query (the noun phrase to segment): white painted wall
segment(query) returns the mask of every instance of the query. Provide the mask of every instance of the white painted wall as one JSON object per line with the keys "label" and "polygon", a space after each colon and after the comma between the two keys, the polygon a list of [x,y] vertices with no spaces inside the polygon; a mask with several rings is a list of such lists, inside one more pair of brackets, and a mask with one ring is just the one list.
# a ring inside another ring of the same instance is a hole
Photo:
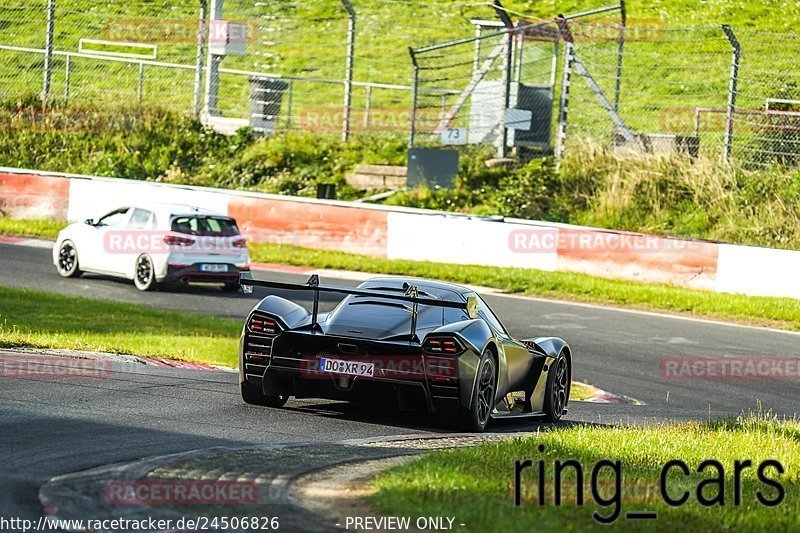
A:
{"label": "white painted wall", "polygon": [[[452,263],[527,268],[532,268],[549,271],[555,270],[557,265],[557,254],[555,249],[549,252],[521,253],[515,252],[509,244],[509,235],[516,229],[529,231],[533,226],[483,220],[462,216],[433,215],[389,212],[388,216],[387,239],[387,257],[391,259],[409,259],[435,261]],[[557,228],[541,228],[552,233],[557,243]]]}
{"label": "white painted wall", "polygon": [[[557,250],[520,253],[509,240],[515,231],[537,231],[540,236],[551,231],[557,240],[559,228],[578,227],[531,221],[492,221],[420,209],[379,206],[358,206],[358,208],[388,211],[387,244],[387,258],[425,260],[464,264],[527,268],[554,271],[559,269]],[[3,168],[2,171],[55,176],[70,180],[68,218],[71,222],[97,217],[115,208],[136,203],[154,202],[188,204],[228,214],[228,197],[236,195],[271,198],[307,204],[309,216],[313,216],[314,206],[319,203],[355,207],[353,203],[288,197],[107,178],[102,178]],[[800,251],[721,244],[719,248],[716,279],[709,279],[708,288],[717,292],[736,293],[751,295],[800,298]],[[616,267],[609,277],[625,279],[637,279],[625,268]],[[579,270],[562,262],[559,268],[564,271]]]}
{"label": "white painted wall", "polygon": [[735,245],[721,244],[719,248],[717,275],[715,288],[716,292],[737,293],[751,295],[800,298],[800,251],[774,249]]}

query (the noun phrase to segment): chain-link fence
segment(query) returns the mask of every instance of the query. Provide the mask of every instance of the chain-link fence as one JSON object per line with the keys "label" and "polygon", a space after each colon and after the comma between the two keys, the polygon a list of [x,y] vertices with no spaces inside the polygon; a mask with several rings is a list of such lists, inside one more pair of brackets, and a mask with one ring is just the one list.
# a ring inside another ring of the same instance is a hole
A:
{"label": "chain-link fence", "polygon": [[777,163],[786,166],[796,166],[800,161],[800,70],[797,59],[800,55],[800,34],[780,34],[735,28],[733,31],[741,49],[736,75],[734,112],[732,116],[732,134],[731,145],[732,157],[744,161],[753,166],[759,166]]}
{"label": "chain-link fence", "polygon": [[[800,35],[769,33],[718,25],[666,29],[659,19],[637,19],[628,17],[622,4],[547,20],[530,17],[511,22],[475,22],[478,36],[412,50],[417,82],[415,119],[411,133],[412,145],[434,145],[492,143],[500,156],[512,149],[538,149],[555,152],[560,158],[571,145],[593,143],[610,147],[619,153],[687,154],[692,157],[720,158],[753,167],[771,164],[796,165],[800,160],[800,73],[795,59],[800,51]],[[436,93],[444,87],[450,92],[445,97]]]}
{"label": "chain-link fence", "polygon": [[527,24],[510,33],[502,22],[483,19],[472,20],[477,36],[411,50],[415,82],[413,127],[411,134],[411,145],[430,145],[493,144],[504,155],[504,146],[524,146],[547,150],[551,142],[552,116],[555,95],[558,50],[555,39],[545,37],[553,28],[551,23]]}
{"label": "chain-link fence", "polygon": [[203,116],[216,127],[232,131],[247,124],[268,131],[297,129],[341,135],[364,132],[410,135],[418,145],[493,144],[501,156],[509,150],[534,149],[559,155],[573,143],[595,142],[621,151],[684,152],[694,157],[727,158],[754,167],[770,164],[796,165],[800,147],[800,74],[796,65],[800,36],[708,24],[691,28],[665,28],[660,20],[628,17],[623,3],[553,19],[550,12],[527,16],[482,4],[380,0],[268,2],[253,0],[105,0],[0,0],[0,100],[15,101],[46,94],[48,101],[86,107],[150,105]]}
{"label": "chain-link fence", "polygon": [[[576,37],[567,46],[572,49],[567,138],[609,143],[617,149],[662,153],[684,152],[693,157],[701,156],[736,161],[751,167],[775,163],[795,165],[800,147],[800,88],[797,83],[800,72],[792,59],[800,52],[800,36],[788,34],[779,35],[722,26],[708,26],[679,29],[648,28],[631,31],[637,38],[626,37],[621,55],[617,42],[597,42]],[[617,117],[603,105],[603,96],[613,95],[615,86],[621,87]]]}
{"label": "chain-link fence", "polygon": [[155,104],[172,109],[191,110],[194,94],[200,11],[199,4],[134,2],[111,0],[100,3],[81,3],[23,0],[14,4],[0,4],[0,19],[5,30],[0,42],[0,76],[3,80],[0,96],[4,101],[45,93],[51,101],[87,106],[142,104]]}
{"label": "chain-link fence", "polygon": [[[490,143],[496,147],[499,156],[505,156],[509,149],[530,149],[549,153],[557,143],[563,141],[564,123],[569,103],[560,97],[568,92],[561,89],[569,86],[569,71],[565,71],[560,59],[568,49],[565,43],[574,41],[571,30],[587,40],[620,42],[619,35],[624,12],[621,4],[563,16],[558,19],[524,18],[514,21],[498,6],[495,20],[472,20],[476,34],[474,38],[463,39],[412,49],[411,53],[415,74],[415,118],[411,134],[411,144],[437,145]],[[608,96],[611,107],[617,106],[619,89],[614,82]],[[439,93],[444,86],[449,93],[443,97]],[[556,128],[556,116],[560,116],[561,128]]]}
{"label": "chain-link fence", "polygon": [[231,131],[248,124],[267,131],[297,129],[336,134],[386,132],[405,135],[410,128],[411,88],[406,46],[418,39],[434,41],[469,31],[468,9],[461,5],[417,4],[393,0],[355,1],[341,0],[282,2],[262,2],[255,0],[168,0],[156,3],[145,0],[110,0],[99,3],[86,0],[0,0],[0,23],[6,32],[0,38],[0,100],[15,101],[46,95],[48,102],[82,106],[154,105],[177,111],[201,114],[219,129]]}

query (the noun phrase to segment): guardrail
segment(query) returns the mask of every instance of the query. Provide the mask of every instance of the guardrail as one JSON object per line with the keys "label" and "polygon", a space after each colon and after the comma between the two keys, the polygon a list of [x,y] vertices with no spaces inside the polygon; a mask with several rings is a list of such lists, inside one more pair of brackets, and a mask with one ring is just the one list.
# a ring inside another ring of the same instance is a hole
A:
{"label": "guardrail", "polygon": [[0,168],[0,211],[7,216],[22,218],[46,217],[74,221],[92,218],[121,205],[157,201],[194,205],[234,216],[247,237],[252,241],[282,243],[390,258],[584,273],[609,278],[664,283],[696,289],[752,295],[800,298],[800,286],[795,275],[800,269],[800,251],[763,248],[695,240],[679,239],[529,220],[477,217],[447,212],[278,195],[8,168]]}

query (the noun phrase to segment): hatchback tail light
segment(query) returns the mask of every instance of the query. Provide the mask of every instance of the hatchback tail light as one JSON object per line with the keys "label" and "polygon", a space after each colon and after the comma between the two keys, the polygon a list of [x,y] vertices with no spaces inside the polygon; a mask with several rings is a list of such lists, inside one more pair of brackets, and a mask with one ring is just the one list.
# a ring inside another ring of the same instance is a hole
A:
{"label": "hatchback tail light", "polygon": [[453,336],[436,336],[426,338],[422,346],[424,351],[431,354],[459,355],[466,350],[459,340]]}
{"label": "hatchback tail light", "polygon": [[246,240],[242,238],[243,239],[240,239],[234,240],[232,244],[234,248],[246,248]]}
{"label": "hatchback tail light", "polygon": [[195,244],[195,240],[190,238],[176,236],[174,235],[166,235],[163,240],[167,245],[186,246],[191,246]]}

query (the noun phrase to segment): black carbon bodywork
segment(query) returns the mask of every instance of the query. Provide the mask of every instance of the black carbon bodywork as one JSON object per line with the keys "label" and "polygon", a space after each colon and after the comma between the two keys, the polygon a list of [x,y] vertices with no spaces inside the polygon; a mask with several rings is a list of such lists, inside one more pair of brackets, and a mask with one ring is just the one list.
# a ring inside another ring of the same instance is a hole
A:
{"label": "black carbon bodywork", "polygon": [[[239,354],[239,374],[242,385],[261,388],[264,394],[312,398],[364,401],[440,413],[459,408],[469,408],[475,390],[480,359],[486,352],[495,359],[497,370],[494,405],[534,415],[542,412],[549,364],[565,352],[571,366],[571,354],[564,340],[554,337],[520,340],[513,339],[485,303],[470,289],[446,283],[408,278],[373,278],[353,289],[318,286],[315,277],[306,285],[290,285],[250,279],[243,276],[241,284],[314,291],[344,292],[347,296],[330,312],[317,316],[316,308],[309,310],[289,300],[273,295],[263,298],[252,310],[242,331]],[[372,375],[348,375],[323,371],[324,365],[332,360],[344,365],[367,363],[373,366]],[[437,348],[436,340],[449,343],[446,348]],[[518,400],[509,399],[512,392],[517,394]],[[436,352],[452,349],[453,353]]]}

